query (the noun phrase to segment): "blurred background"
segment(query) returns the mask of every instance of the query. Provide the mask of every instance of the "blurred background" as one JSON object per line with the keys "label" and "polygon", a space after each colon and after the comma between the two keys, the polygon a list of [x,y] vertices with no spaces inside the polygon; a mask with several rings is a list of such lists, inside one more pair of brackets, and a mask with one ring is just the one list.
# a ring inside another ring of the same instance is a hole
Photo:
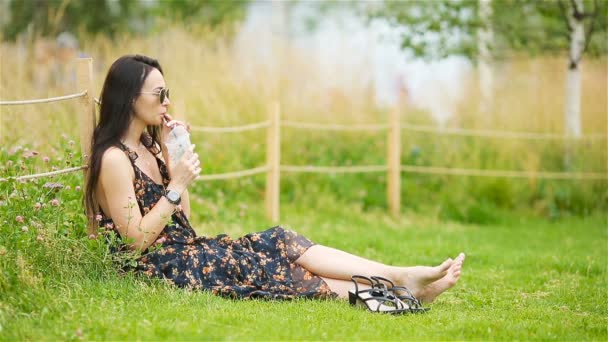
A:
{"label": "blurred background", "polygon": [[[398,110],[403,127],[401,160],[403,165],[490,170],[607,173],[608,54],[608,3],[598,0],[331,1],[101,0],[7,0],[0,2],[0,100],[34,99],[76,93],[75,57],[93,57],[96,97],[110,64],[123,54],[141,53],[159,59],[171,90],[172,114],[197,126],[234,126],[266,120],[274,103],[280,102],[282,120],[346,125],[387,123],[390,111]],[[608,205],[607,179],[552,180],[539,177],[481,177],[403,172],[402,177],[402,209],[443,219],[483,224],[516,218],[522,215],[556,219],[566,216],[605,215]],[[281,130],[281,165],[386,165],[386,132],[343,132],[304,130],[286,127]],[[351,210],[386,210],[386,174],[378,173],[341,175],[282,173],[281,200],[308,209],[347,204]],[[61,155],[62,140],[78,139],[77,100],[50,104],[0,107],[0,143],[9,155],[24,147],[52,155]],[[238,134],[191,133],[209,174],[257,167],[265,163],[266,131],[261,130]],[[265,176],[196,184],[195,219],[222,218],[222,202],[238,203],[241,217],[250,214],[249,206],[264,197]]]}

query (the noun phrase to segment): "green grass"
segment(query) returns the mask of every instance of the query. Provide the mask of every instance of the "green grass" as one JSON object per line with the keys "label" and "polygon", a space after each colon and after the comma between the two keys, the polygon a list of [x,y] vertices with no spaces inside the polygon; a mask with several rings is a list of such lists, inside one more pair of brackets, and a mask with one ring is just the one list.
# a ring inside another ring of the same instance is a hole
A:
{"label": "green grass", "polygon": [[[395,317],[373,314],[351,307],[344,301],[320,301],[300,300],[288,302],[230,300],[203,293],[173,288],[160,282],[116,274],[97,243],[83,237],[61,238],[62,234],[48,235],[42,246],[36,242],[35,235],[18,231],[18,225],[4,221],[0,242],[6,253],[0,257],[3,290],[0,294],[0,340],[57,340],[174,339],[271,340],[283,339],[314,340],[405,340],[507,340],[538,339],[571,340],[603,340],[607,338],[606,252],[607,232],[606,219],[601,217],[570,218],[551,223],[536,219],[505,218],[501,223],[481,226],[439,221],[434,218],[408,212],[401,220],[391,220],[382,210],[362,211],[358,205],[341,203],[330,195],[320,198],[317,208],[305,209],[294,203],[283,203],[282,218],[291,227],[318,242],[390,264],[433,264],[462,250],[468,253],[464,273],[457,287],[440,296],[428,314]],[[221,220],[196,224],[200,234],[215,234],[222,231],[235,235],[266,227],[261,206],[251,205],[244,217],[239,216],[240,204],[231,201],[219,210],[225,213]],[[8,241],[20,233],[22,242]],[[10,249],[11,244],[31,249]],[[22,260],[17,265],[6,260]],[[54,245],[58,250],[43,251]]]}
{"label": "green grass", "polygon": [[[181,339],[266,340],[289,339],[312,340],[489,340],[607,340],[608,188],[606,180],[558,180],[462,177],[403,173],[401,220],[387,217],[386,178],[383,173],[332,175],[282,173],[281,178],[282,223],[318,242],[390,264],[435,264],[464,250],[468,256],[459,286],[439,298],[426,315],[394,317],[371,314],[340,301],[303,301],[281,302],[238,301],[172,288],[161,282],[117,274],[103,241],[87,239],[84,226],[80,172],[26,183],[0,182],[0,340],[170,340]],[[147,38],[119,37],[119,43],[101,38],[83,40],[83,50],[93,55],[97,95],[110,62],[125,53],[139,52],[160,58],[166,71],[168,84],[175,90],[171,112],[198,126],[229,126],[266,120],[276,97],[273,90],[279,75],[259,69],[254,80],[243,79],[236,60],[220,40],[206,40],[198,33],[174,27]],[[606,140],[573,142],[571,166],[563,164],[564,142],[431,135],[402,131],[402,163],[410,165],[536,171],[606,171]],[[514,60],[504,65],[495,112],[489,117],[478,114],[475,86],[464,85],[470,95],[448,127],[560,133],[562,128],[564,61],[563,57]],[[2,107],[0,114],[0,178],[50,171],[80,164],[77,117],[81,107],[72,101],[36,106]],[[235,180],[199,183],[192,187],[192,221],[200,234],[237,236],[271,226],[263,214],[264,174]],[[283,120],[341,123],[386,123],[388,112],[375,109],[370,92],[335,93],[314,84],[318,71],[295,56],[281,94]],[[385,133],[319,132],[281,128],[281,163],[297,165],[374,165],[387,163]],[[233,135],[192,133],[206,174],[228,172],[260,166],[265,160],[265,130]],[[2,69],[18,71],[0,75],[2,99],[29,99],[66,94],[66,89],[35,89],[28,75],[38,72],[35,64],[23,65],[23,58],[12,45],[3,43]],[[606,62],[600,59],[587,61],[583,70],[583,126],[586,134],[606,128]],[[428,113],[405,106],[402,121],[428,125],[434,124]],[[26,158],[18,144],[40,151],[40,155]],[[43,187],[47,182],[62,183],[62,189]]]}

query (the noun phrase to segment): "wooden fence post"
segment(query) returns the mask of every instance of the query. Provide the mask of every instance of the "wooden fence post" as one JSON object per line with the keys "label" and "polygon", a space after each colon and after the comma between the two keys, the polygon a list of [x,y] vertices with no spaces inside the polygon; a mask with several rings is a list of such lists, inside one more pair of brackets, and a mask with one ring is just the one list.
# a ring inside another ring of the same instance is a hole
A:
{"label": "wooden fence post", "polygon": [[84,164],[88,163],[88,158],[91,152],[91,141],[96,122],[95,101],[93,91],[93,81],[92,74],[93,70],[92,65],[92,58],[79,58],[78,61],[77,71],[78,89],[79,92],[86,90],[88,94],[80,99],[81,106],[82,109],[79,114],[80,139],[81,143],[81,150]]}
{"label": "wooden fence post", "polygon": [[268,168],[266,182],[265,202],[266,208],[266,216],[274,223],[278,223],[279,219],[280,183],[280,104],[276,102],[271,105],[270,121],[270,125],[267,132],[267,166]]}
{"label": "wooden fence post", "polygon": [[[92,58],[79,58],[77,62],[77,92],[87,91],[86,95],[80,99],[81,108],[78,117],[80,132],[80,142],[82,157],[82,165],[88,165],[89,158],[91,153],[91,144],[92,136],[96,123],[95,100],[93,90],[93,75]],[[94,217],[95,213],[87,212],[89,233],[95,229],[95,224]],[[87,182],[85,169],[85,175],[83,187],[84,192],[86,193],[86,186]]]}
{"label": "wooden fence post", "polygon": [[393,217],[398,217],[400,213],[400,202],[401,180],[401,140],[400,119],[401,101],[399,101],[389,115],[389,126],[387,146],[388,146],[388,152],[387,191],[387,198],[390,212]]}

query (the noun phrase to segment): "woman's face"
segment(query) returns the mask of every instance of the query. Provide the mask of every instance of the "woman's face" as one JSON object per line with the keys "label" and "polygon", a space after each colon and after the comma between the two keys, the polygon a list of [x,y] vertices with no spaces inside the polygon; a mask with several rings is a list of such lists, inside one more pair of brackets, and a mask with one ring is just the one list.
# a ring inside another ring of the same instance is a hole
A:
{"label": "woman's face", "polygon": [[170,100],[166,96],[163,103],[160,102],[160,91],[166,87],[165,81],[162,75],[155,67],[148,75],[136,100],[134,104],[134,117],[144,122],[145,125],[161,125],[163,117],[167,112],[167,109],[170,104]]}

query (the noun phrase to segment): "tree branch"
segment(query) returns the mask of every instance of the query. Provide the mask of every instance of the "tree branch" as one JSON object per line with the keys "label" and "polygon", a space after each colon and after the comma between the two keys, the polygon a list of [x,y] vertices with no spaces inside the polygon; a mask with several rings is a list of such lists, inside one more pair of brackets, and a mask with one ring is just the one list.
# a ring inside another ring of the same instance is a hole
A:
{"label": "tree branch", "polygon": [[571,25],[570,24],[567,11],[563,2],[563,0],[558,0],[558,5],[563,16],[565,21],[568,33],[571,33],[573,29]]}
{"label": "tree branch", "polygon": [[573,15],[575,19],[579,20],[579,21],[583,19],[584,13],[580,12],[575,1],[576,0],[570,0],[572,6],[574,10],[574,11]]}
{"label": "tree branch", "polygon": [[589,28],[585,36],[585,45],[581,53],[581,56],[577,59],[580,61],[584,52],[586,51],[590,43],[591,38],[594,32],[595,25],[594,25],[598,17],[598,11],[599,9],[598,0],[594,0],[594,7],[593,12],[589,13],[588,14],[591,19]]}

